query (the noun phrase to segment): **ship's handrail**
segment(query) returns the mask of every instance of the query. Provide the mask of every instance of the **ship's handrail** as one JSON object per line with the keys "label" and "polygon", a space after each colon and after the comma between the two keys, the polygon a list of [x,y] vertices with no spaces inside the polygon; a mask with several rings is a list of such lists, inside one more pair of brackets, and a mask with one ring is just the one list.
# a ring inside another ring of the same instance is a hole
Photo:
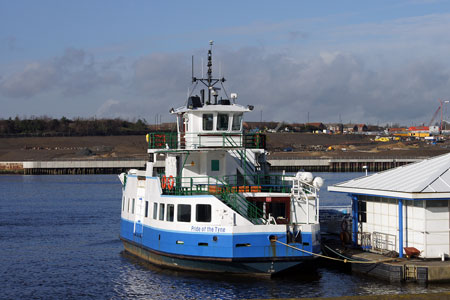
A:
{"label": "ship's handrail", "polygon": [[[161,132],[151,132],[147,134],[148,145],[148,149],[185,149],[222,148],[226,149],[235,148],[260,149],[266,149],[266,138],[265,134],[259,133],[252,133],[214,132],[180,133],[180,139],[178,139],[178,132]],[[230,144],[230,139],[234,141]]]}
{"label": "ship's handrail", "polygon": [[[237,192],[244,193],[291,193],[292,181],[287,179],[292,176],[276,174],[257,174],[255,175],[229,175],[212,177],[210,176],[174,177],[175,184],[173,189],[170,191],[166,189],[166,193],[178,195],[190,195],[215,193],[220,192],[220,189],[225,187]],[[161,178],[164,174],[160,174]]]}
{"label": "ship's handrail", "polygon": [[[206,176],[200,176],[198,177],[175,177],[172,179],[175,184],[167,184],[163,183],[163,194],[170,195],[203,195],[207,194],[216,196],[220,199],[227,205],[254,224],[266,224],[268,221],[263,211],[254,204],[246,199],[241,193],[256,192],[261,192],[261,187],[253,186],[234,186],[227,183],[223,178]],[[161,182],[168,179],[161,174]]]}
{"label": "ship's handrail", "polygon": [[292,181],[286,179],[291,176],[275,174],[256,174],[254,175],[227,175],[223,177],[223,180],[227,182],[231,186],[237,187],[241,186],[245,186],[256,187],[255,189],[259,189],[259,192],[276,193],[290,193],[292,186]]}

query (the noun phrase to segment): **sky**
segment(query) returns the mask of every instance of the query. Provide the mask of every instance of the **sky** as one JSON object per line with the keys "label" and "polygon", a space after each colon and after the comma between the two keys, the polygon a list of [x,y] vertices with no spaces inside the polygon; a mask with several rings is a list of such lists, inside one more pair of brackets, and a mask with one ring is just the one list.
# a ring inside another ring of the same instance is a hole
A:
{"label": "sky", "polygon": [[[428,0],[386,0],[270,1],[262,0],[194,1],[86,0],[68,1],[0,0],[0,118],[18,117],[25,118],[45,116],[53,118],[122,118],[130,120],[144,119],[149,123],[174,121],[168,109],[183,106],[191,89],[191,58],[193,54],[196,77],[201,77],[202,65],[205,73],[209,41],[213,40],[213,75],[226,77],[225,86],[227,93],[238,93],[237,103],[256,106],[245,118],[250,121],[282,121],[294,123],[317,122],[333,122],[377,124],[428,125],[439,104],[439,99],[450,101],[450,1]],[[450,109],[444,108],[444,119],[450,119]]]}

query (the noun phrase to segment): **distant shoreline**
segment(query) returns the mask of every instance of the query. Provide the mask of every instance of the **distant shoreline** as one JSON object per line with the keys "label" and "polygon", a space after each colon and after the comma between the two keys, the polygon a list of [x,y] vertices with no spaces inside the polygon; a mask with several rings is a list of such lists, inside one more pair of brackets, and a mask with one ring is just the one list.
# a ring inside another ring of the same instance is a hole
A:
{"label": "distant shoreline", "polygon": [[[341,135],[298,133],[268,133],[267,138],[267,157],[268,161],[283,160],[284,164],[273,165],[276,170],[296,171],[300,168],[313,171],[336,171],[340,169],[347,171],[355,170],[360,171],[364,163],[374,160],[380,161],[385,160],[387,165],[374,167],[375,171],[397,166],[403,163],[435,156],[450,152],[450,140],[434,145],[421,141],[393,141],[385,143],[373,141],[373,137],[362,135]],[[147,160],[147,143],[143,135],[129,136],[91,136],[69,137],[48,137],[4,138],[0,139],[0,174],[23,173],[23,167],[1,167],[1,163],[12,162],[87,161]],[[291,165],[294,160],[310,160],[306,165]],[[78,166],[70,173],[86,173],[92,170],[79,170]],[[102,172],[111,173],[116,172],[115,168],[110,169],[101,167]],[[340,166],[336,160],[348,161],[349,165]],[[332,167],[326,165],[326,161],[335,161]],[[83,169],[91,169],[86,164]]]}

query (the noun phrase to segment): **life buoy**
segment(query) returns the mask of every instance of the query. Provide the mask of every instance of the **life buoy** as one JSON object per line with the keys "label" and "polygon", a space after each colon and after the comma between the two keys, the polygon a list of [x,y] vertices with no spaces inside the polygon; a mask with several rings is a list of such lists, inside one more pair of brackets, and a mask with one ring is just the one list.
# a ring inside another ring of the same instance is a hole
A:
{"label": "life buoy", "polygon": [[167,180],[167,186],[169,190],[172,190],[174,186],[174,178],[171,174]]}
{"label": "life buoy", "polygon": [[161,185],[162,189],[165,189],[166,187],[167,179],[165,175],[164,174],[161,180]]}

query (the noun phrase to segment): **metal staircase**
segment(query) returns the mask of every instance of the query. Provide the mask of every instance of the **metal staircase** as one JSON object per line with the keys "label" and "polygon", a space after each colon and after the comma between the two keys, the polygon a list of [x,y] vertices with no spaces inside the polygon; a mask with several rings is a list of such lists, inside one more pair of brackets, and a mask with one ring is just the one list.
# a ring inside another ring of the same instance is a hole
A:
{"label": "metal staircase", "polygon": [[255,205],[247,200],[245,197],[238,193],[225,191],[221,193],[219,199],[228,206],[255,225],[260,225],[269,223],[264,214],[264,212]]}
{"label": "metal staircase", "polygon": [[223,185],[221,191],[219,195],[219,199],[228,206],[234,210],[242,216],[251,222],[256,225],[267,224],[268,220],[265,216],[264,212],[255,205],[249,201],[242,195],[236,190],[236,187],[231,186],[223,180],[217,180]]}
{"label": "metal staircase", "polygon": [[249,183],[253,184],[252,180],[250,176],[257,175],[257,163],[256,159],[253,159],[253,163],[249,161],[249,155],[248,151],[252,151],[245,148],[241,147],[235,142],[233,138],[226,136],[225,141],[227,147],[232,147],[227,151],[230,155],[235,161],[237,163],[238,169],[250,182]]}

